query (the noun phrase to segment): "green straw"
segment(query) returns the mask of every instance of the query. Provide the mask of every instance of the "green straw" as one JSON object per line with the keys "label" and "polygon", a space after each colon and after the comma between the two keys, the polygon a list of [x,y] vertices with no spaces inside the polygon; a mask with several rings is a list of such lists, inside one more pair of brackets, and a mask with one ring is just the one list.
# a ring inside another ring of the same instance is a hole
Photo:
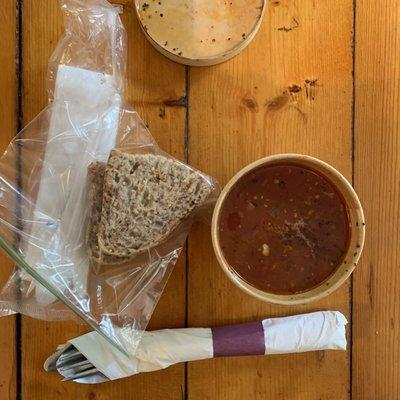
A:
{"label": "green straw", "polygon": [[38,273],[21,257],[5,239],[0,235],[0,247],[4,249],[7,254],[13,259],[15,263],[26,271],[30,275],[48,290],[57,298],[63,303],[73,312],[92,328],[102,336],[112,345],[115,347],[125,355],[129,357],[128,353],[117,343],[102,331],[101,331],[95,323],[87,318],[85,314],[78,308],[66,297],[58,290],[52,286],[48,284],[44,278]]}

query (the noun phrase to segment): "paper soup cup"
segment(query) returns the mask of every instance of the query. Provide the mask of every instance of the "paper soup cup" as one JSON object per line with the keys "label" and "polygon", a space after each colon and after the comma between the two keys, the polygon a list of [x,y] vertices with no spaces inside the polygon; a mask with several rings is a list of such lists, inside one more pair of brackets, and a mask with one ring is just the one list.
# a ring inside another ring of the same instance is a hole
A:
{"label": "paper soup cup", "polygon": [[[292,154],[280,154],[261,159],[249,165],[240,171],[231,179],[222,192],[218,200],[214,211],[212,223],[212,239],[215,252],[218,262],[231,281],[241,289],[251,295],[263,301],[286,305],[292,305],[306,303],[320,299],[330,294],[346,281],[358,263],[363,248],[365,236],[365,225],[363,209],[356,193],[345,177],[334,168],[321,160],[306,155]],[[349,222],[349,242],[348,249],[342,263],[329,278],[318,285],[306,291],[293,294],[281,294],[269,293],[254,287],[241,278],[226,260],[220,245],[219,236],[219,222],[221,210],[228,194],[242,177],[261,166],[271,165],[272,164],[288,164],[301,166],[315,171],[330,181],[342,196],[347,206]]]}

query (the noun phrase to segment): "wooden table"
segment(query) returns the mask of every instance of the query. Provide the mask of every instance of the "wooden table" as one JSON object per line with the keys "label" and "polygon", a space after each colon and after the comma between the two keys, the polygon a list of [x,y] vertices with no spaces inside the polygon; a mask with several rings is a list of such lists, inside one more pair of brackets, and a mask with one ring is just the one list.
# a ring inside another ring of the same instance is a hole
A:
{"label": "wooden table", "polygon": [[[27,318],[10,317],[0,320],[0,399],[51,400],[184,399],[197,400],[298,399],[316,400],[339,399],[400,399],[400,248],[400,27],[400,2],[393,0],[270,0],[266,17],[255,40],[243,54],[224,64],[207,68],[188,68],[171,62],[156,52],[145,39],[138,26],[131,1],[123,0],[123,19],[129,36],[129,53],[126,97],[143,117],[164,150],[215,177],[223,184],[244,165],[262,156],[280,152],[300,152],[318,157],[334,165],[352,181],[365,207],[367,226],[367,239],[362,261],[350,281],[326,299],[308,306],[286,307],[264,304],[245,295],[230,283],[216,263],[211,246],[209,227],[197,224],[191,233],[186,254],[181,256],[149,328],[215,325],[324,309],[341,310],[350,320],[347,352],[325,352],[280,356],[211,360],[176,366],[167,370],[93,387],[60,382],[59,376],[43,373],[43,361],[56,346],[86,329],[73,323],[48,323]],[[63,30],[59,3],[53,0],[2,0],[0,11],[0,94],[1,146],[2,150],[20,127],[28,123],[46,105],[45,78],[47,61]],[[4,281],[11,270],[11,263],[2,255],[0,274]]]}

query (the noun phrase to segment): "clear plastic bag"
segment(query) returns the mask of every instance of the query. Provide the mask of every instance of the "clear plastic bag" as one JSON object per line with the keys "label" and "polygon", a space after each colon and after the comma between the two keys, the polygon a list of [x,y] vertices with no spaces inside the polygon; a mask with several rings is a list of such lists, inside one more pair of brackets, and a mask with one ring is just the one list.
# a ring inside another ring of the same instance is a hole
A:
{"label": "clear plastic bag", "polygon": [[[124,104],[122,93],[126,59],[125,32],[119,17],[120,9],[103,0],[64,0],[61,5],[65,15],[66,32],[50,59],[48,74],[49,105],[13,140],[0,160],[0,245],[19,265],[0,294],[0,316],[18,312],[37,318],[49,320],[72,319],[77,315],[121,350],[133,354],[182,248],[194,217],[203,211],[207,211],[218,193],[218,187],[213,179],[197,171],[210,191],[205,203],[190,212],[164,240],[130,260],[116,265],[98,265],[89,259],[86,246],[86,227],[88,219],[88,166],[95,161],[106,162],[112,149],[117,148],[129,154],[156,154],[172,159],[159,148],[137,113]],[[183,168],[194,172],[192,168],[175,160]]]}

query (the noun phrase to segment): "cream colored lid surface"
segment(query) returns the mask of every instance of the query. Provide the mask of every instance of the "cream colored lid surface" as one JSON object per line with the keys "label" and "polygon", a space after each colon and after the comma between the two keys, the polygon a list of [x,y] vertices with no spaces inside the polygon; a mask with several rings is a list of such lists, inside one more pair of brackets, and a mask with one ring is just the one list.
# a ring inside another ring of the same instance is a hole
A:
{"label": "cream colored lid surface", "polygon": [[144,29],[155,42],[166,50],[178,56],[193,59],[206,59],[223,55],[243,43],[255,28],[262,15],[264,0],[144,0],[137,0],[136,5],[140,19]]}

